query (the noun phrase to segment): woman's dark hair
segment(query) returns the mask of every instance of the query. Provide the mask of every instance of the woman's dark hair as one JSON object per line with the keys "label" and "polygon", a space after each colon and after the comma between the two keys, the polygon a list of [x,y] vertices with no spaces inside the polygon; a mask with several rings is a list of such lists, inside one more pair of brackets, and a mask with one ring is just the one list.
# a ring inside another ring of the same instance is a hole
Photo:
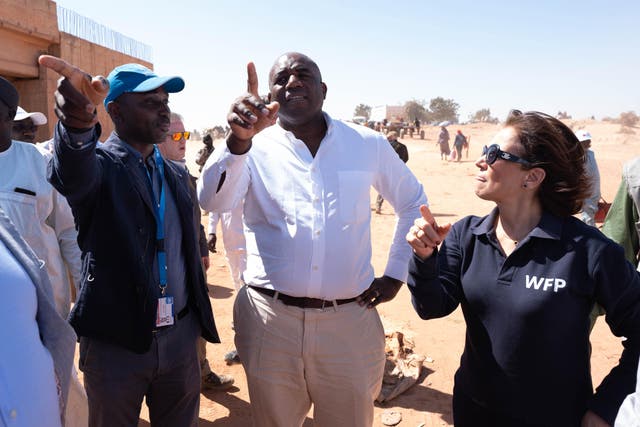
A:
{"label": "woman's dark hair", "polygon": [[512,110],[509,114],[505,125],[514,129],[524,150],[525,154],[521,156],[532,164],[527,169],[538,167],[544,169],[546,174],[538,193],[543,209],[559,217],[567,217],[580,211],[584,200],[590,194],[590,183],[585,171],[586,153],[571,129],[557,119],[541,112]]}

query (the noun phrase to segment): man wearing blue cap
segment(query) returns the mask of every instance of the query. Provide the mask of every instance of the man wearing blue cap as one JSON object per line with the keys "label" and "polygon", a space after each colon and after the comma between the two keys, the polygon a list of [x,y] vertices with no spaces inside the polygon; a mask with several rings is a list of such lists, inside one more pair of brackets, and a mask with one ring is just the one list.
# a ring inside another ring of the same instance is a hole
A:
{"label": "man wearing blue cap", "polygon": [[[145,396],[152,425],[182,426],[198,424],[200,376],[196,346],[197,337],[201,335],[210,342],[219,342],[200,261],[196,225],[193,220],[193,200],[189,194],[187,174],[173,163],[164,161],[156,146],[164,141],[170,127],[169,93],[182,91],[185,82],[179,77],[160,77],[142,65],[128,64],[115,68],[106,79],[99,77],[92,79],[83,71],[57,58],[42,55],[39,63],[63,75],[58,85],[55,111],[60,120],[55,129],[55,154],[50,169],[50,181],[69,200],[79,232],[78,241],[83,253],[83,271],[79,296],[69,319],[80,339],[80,367],[83,371],[89,403],[89,425],[94,426],[137,426],[142,400]],[[102,99],[116,129],[102,146],[96,146],[100,131],[95,108]]]}

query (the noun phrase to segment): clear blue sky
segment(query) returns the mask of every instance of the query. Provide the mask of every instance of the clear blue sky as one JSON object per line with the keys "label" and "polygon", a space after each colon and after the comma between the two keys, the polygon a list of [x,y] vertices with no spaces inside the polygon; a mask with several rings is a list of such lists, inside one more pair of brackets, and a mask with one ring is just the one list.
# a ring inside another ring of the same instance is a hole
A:
{"label": "clear blue sky", "polygon": [[377,1],[328,0],[309,2],[159,0],[154,2],[110,0],[98,6],[85,0],[59,0],[58,4],[152,47],[155,71],[161,75],[181,75],[186,81],[186,90],[170,97],[172,109],[184,115],[187,128],[200,128],[226,123],[226,113],[232,101],[246,89],[246,62],[254,61],[257,67],[261,93],[267,93],[267,74],[276,57],[287,51],[301,51],[319,63],[328,91],[324,109],[336,118],[351,118],[356,105],[397,105],[414,98],[427,101],[438,96],[454,99],[460,106],[460,120],[465,122],[470,114],[482,108],[490,108],[492,115],[504,120],[509,109],[538,110],[552,114],[562,110],[576,118],[612,116],[631,109],[640,115],[640,2],[635,0],[537,1]]}

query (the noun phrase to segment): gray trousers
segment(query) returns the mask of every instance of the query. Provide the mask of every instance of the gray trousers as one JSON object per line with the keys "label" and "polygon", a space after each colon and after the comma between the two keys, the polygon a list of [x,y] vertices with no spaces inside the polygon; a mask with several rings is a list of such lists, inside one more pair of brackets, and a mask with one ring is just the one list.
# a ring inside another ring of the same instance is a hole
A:
{"label": "gray trousers", "polygon": [[196,346],[197,339],[200,334],[200,327],[194,314],[190,313],[173,325],[154,333],[150,350],[143,354],[137,354],[121,347],[98,340],[85,337],[81,337],[79,367],[84,373],[84,382],[88,398],[90,427],[134,427],[138,425],[142,401],[145,396],[149,411],[151,426],[196,426],[198,422],[200,391],[200,371]]}

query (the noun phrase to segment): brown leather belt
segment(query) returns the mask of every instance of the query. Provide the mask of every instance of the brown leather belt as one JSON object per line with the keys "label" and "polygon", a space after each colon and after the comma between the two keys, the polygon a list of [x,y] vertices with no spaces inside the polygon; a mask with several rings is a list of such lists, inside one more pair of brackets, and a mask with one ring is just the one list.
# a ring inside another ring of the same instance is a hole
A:
{"label": "brown leather belt", "polygon": [[[296,297],[280,293],[279,292],[276,298],[285,304],[285,305],[294,306],[305,309],[306,308],[322,309],[324,308],[333,307],[334,302],[339,305],[350,303],[356,301],[356,297],[346,299],[328,300],[306,297]],[[273,298],[276,293],[274,290],[265,288],[248,285],[251,288],[258,292]]]}

